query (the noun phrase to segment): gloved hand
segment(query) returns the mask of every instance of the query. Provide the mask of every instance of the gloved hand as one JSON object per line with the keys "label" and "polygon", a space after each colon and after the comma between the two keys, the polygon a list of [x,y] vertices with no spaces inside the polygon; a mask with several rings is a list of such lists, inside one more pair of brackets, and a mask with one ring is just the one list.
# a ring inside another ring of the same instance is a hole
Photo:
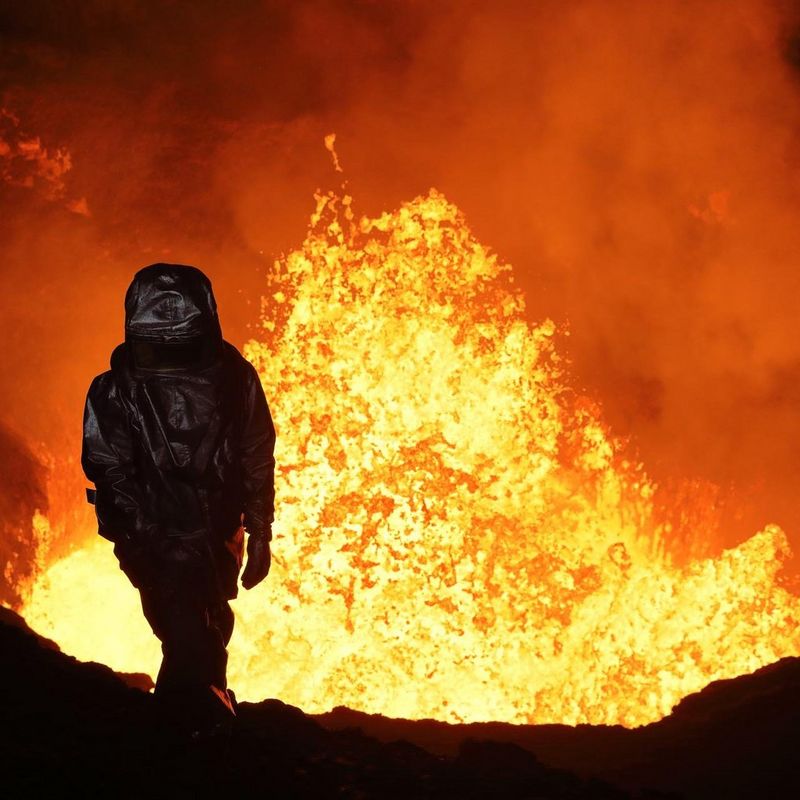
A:
{"label": "gloved hand", "polygon": [[242,577],[242,584],[245,589],[249,590],[262,581],[269,573],[271,561],[270,541],[266,534],[252,534],[248,536],[247,551],[247,562]]}

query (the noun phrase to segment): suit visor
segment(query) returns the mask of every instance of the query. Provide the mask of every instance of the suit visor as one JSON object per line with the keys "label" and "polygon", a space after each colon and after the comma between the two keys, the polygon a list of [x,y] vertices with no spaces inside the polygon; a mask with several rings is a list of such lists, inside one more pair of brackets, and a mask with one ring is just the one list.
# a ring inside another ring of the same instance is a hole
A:
{"label": "suit visor", "polygon": [[214,342],[207,337],[199,337],[183,341],[165,343],[136,340],[131,341],[131,350],[134,367],[141,369],[160,371],[201,368],[210,364],[215,353]]}

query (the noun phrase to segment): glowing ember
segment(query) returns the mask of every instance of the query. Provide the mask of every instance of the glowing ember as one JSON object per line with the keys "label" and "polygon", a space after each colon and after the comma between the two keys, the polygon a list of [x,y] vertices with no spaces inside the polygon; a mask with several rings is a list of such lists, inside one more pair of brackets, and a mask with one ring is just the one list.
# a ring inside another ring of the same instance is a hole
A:
{"label": "glowing ember", "polygon": [[[641,724],[661,717],[682,697],[715,679],[745,673],[785,655],[800,653],[799,600],[777,584],[776,576],[788,553],[786,537],[772,526],[722,556],[677,566],[670,557],[669,532],[655,521],[653,486],[639,465],[626,459],[593,405],[570,391],[555,349],[553,322],[532,326],[524,321],[522,300],[507,268],[474,239],[457,209],[433,190],[393,213],[355,223],[347,197],[320,196],[307,241],[274,267],[272,295],[264,301],[265,342],[249,341],[245,352],[261,373],[278,429],[278,512],[273,573],[262,589],[240,595],[230,665],[231,684],[243,698],[275,696],[315,713],[338,705],[409,718]],[[87,547],[52,565],[34,588],[24,616],[78,657],[102,659],[117,669],[154,671],[158,647],[140,617],[135,593],[116,570],[109,544],[96,538]]]}

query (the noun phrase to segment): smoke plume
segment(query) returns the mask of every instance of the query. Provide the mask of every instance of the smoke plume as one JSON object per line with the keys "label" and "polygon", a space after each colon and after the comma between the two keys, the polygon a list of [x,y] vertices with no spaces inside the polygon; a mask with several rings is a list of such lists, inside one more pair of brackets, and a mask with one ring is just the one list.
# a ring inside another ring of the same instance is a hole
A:
{"label": "smoke plume", "polygon": [[[615,432],[629,438],[656,480],[718,484],[726,544],[736,543],[767,522],[778,522],[800,546],[800,447],[800,340],[795,331],[798,301],[800,118],[795,10],[790,4],[755,0],[647,3],[634,2],[336,2],[38,2],[0,9],[0,165],[1,335],[4,343],[2,420],[14,430],[65,458],[78,451],[85,390],[122,336],[122,295],[135,269],[159,259],[198,264],[214,281],[226,337],[239,346],[253,333],[270,259],[301,242],[316,188],[338,182],[322,140],[331,131],[357,212],[374,214],[435,187],[464,211],[477,236],[513,264],[533,321],[550,316],[565,331],[576,384],[600,402]],[[76,494],[83,480],[74,461],[71,468]]]}

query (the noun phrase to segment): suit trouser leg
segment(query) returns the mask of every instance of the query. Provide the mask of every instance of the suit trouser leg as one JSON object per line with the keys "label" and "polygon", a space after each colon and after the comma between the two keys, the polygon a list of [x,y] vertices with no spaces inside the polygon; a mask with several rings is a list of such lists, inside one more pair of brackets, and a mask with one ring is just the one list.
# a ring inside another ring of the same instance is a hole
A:
{"label": "suit trouser leg", "polygon": [[154,587],[140,590],[143,612],[154,633],[161,640],[163,659],[156,681],[155,696],[187,706],[198,706],[209,701],[212,686],[222,691],[226,690],[227,645],[232,634],[234,615],[227,601],[208,603],[201,596],[187,592],[178,592],[171,588]]}

